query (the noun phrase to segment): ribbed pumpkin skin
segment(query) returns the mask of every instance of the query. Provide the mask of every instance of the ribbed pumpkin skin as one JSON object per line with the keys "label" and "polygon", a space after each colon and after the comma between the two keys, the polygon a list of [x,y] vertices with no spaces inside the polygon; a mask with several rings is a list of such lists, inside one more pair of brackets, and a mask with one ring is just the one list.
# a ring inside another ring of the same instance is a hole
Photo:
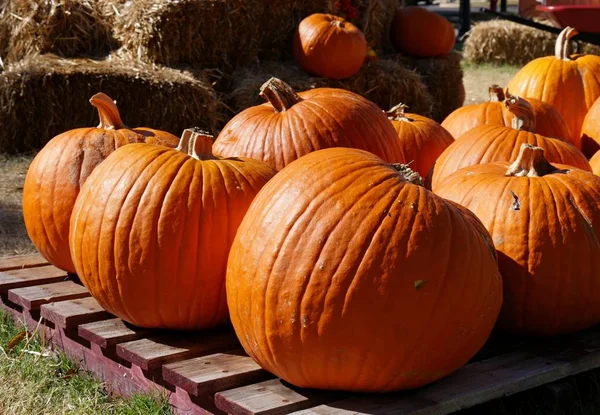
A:
{"label": "ribbed pumpkin skin", "polygon": [[[145,137],[132,130],[127,129],[109,130],[98,128],[80,128],[63,133],[51,139],[36,156],[29,167],[23,190],[23,215],[28,235],[40,253],[52,264],[61,269],[71,272],[76,272],[70,255],[68,241],[70,216],[81,186],[86,180],[95,167],[117,148],[132,143],[145,141]],[[175,148],[179,140],[170,134],[159,142]]]}
{"label": "ribbed pumpkin skin", "polygon": [[[550,104],[557,110],[569,127],[578,148],[582,149],[587,157],[591,157],[594,153],[593,149],[583,149],[581,141],[581,130],[584,119],[589,109],[600,95],[600,57],[593,55],[579,55],[569,56],[569,38],[578,32],[566,27],[557,39],[557,55],[535,59],[523,67],[508,84],[508,89],[514,94],[530,98],[536,98]],[[559,51],[561,41],[563,45]]]}
{"label": "ribbed pumpkin skin", "polygon": [[582,146],[584,153],[591,156],[596,154],[600,149],[600,98],[598,98],[587,113],[582,126],[581,136]]}
{"label": "ribbed pumpkin skin", "polygon": [[[467,167],[446,178],[435,192],[441,196],[462,204],[476,214],[490,232],[498,252],[500,269],[504,284],[504,302],[498,325],[502,330],[513,333],[539,335],[555,335],[583,330],[600,322],[600,244],[600,177],[566,166],[555,165],[569,172],[552,173],[542,177],[505,177],[508,164],[494,163]],[[511,191],[518,197],[519,209],[515,209]]]}
{"label": "ribbed pumpkin skin", "polygon": [[600,175],[600,151],[598,151],[589,161],[593,173],[597,175]]}
{"label": "ribbed pumpkin skin", "polygon": [[276,173],[268,165],[253,160],[237,159],[199,161],[179,151],[151,145],[132,144],[115,151],[92,173],[82,189],[73,212],[70,237],[71,252],[79,277],[103,308],[121,318],[140,327],[190,330],[210,327],[225,323],[228,315],[225,293],[225,274],[228,251],[238,226],[255,194]]}
{"label": "ribbed pumpkin skin", "polygon": [[362,66],[367,55],[367,42],[362,32],[351,23],[340,17],[328,14],[317,13],[309,16],[302,20],[299,25],[294,37],[293,51],[296,62],[306,71],[314,75],[338,80],[350,77],[358,72]]}
{"label": "ribbed pumpkin skin", "polygon": [[378,392],[417,387],[445,376],[468,361],[485,342],[496,320],[502,300],[501,285],[491,241],[481,223],[467,210],[435,196],[424,188],[404,181],[395,169],[374,155],[359,150],[335,148],[309,154],[282,170],[257,196],[240,226],[230,253],[227,271],[227,295],[232,323],[246,352],[267,370],[300,387]]}
{"label": "ribbed pumpkin skin", "polygon": [[585,156],[571,144],[558,139],[549,138],[526,131],[512,129],[507,127],[488,125],[482,125],[468,131],[447,148],[437,160],[433,169],[432,182],[432,188],[435,193],[441,181],[451,174],[462,168],[478,164],[497,162],[509,162],[515,159],[522,144],[527,143],[544,149],[546,159],[552,163],[564,164],[588,171],[592,170]]}
{"label": "ribbed pumpkin skin", "polygon": [[302,100],[283,112],[276,112],[271,104],[267,103],[246,109],[229,121],[217,138],[213,146],[213,153],[221,157],[242,156],[263,161],[279,170],[298,158],[316,150],[334,147],[351,147],[369,151],[390,162],[404,162],[396,137],[396,131],[381,109],[375,104],[356,94],[342,89],[320,88],[298,93]]}
{"label": "ribbed pumpkin skin", "polygon": [[[514,118],[514,114],[507,110],[503,102],[485,102],[483,103],[470,105],[459,108],[453,112],[442,122],[442,126],[456,138],[458,138],[469,130],[478,126],[487,124],[492,125],[497,125],[510,127],[511,123]],[[534,98],[526,98],[526,100],[532,107],[535,118],[535,132],[543,136],[553,138],[559,138],[572,143],[579,141],[574,139],[566,123],[554,108],[550,105]]]}
{"label": "ribbed pumpkin skin", "polygon": [[391,30],[391,40],[392,44],[397,51],[414,56],[425,57],[447,56],[452,50],[454,46],[456,38],[453,25],[447,19],[440,15],[429,11],[421,7],[416,6],[402,7],[397,13],[393,20]]}
{"label": "ribbed pumpkin skin", "polygon": [[418,172],[422,177],[426,177],[435,162],[445,149],[454,142],[454,138],[439,124],[433,120],[416,114],[406,113],[404,120],[391,120],[397,133],[402,153],[401,160],[406,160],[412,170]]}

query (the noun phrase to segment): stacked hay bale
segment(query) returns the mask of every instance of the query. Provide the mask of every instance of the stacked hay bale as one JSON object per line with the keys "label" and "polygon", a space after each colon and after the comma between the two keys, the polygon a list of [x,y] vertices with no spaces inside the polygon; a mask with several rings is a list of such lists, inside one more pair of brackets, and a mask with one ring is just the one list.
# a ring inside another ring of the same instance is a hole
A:
{"label": "stacked hay bale", "polygon": [[[557,35],[527,26],[503,20],[492,20],[474,25],[464,45],[464,58],[478,64],[482,63],[519,65],[523,65],[536,58],[553,55]],[[579,41],[579,53],[600,55],[600,47]]]}
{"label": "stacked hay bale", "polygon": [[143,65],[115,59],[99,61],[88,59],[66,59],[51,55],[33,55],[9,67],[0,76],[0,123],[3,130],[0,140],[0,151],[19,152],[39,148],[55,135],[72,128],[98,125],[97,112],[88,102],[89,98],[99,91],[103,91],[116,100],[125,120],[130,127],[149,126],[179,134],[183,129],[192,126],[200,126],[214,131],[223,123],[221,102],[213,88],[208,74],[201,78],[198,72],[194,76],[186,72],[163,67]]}

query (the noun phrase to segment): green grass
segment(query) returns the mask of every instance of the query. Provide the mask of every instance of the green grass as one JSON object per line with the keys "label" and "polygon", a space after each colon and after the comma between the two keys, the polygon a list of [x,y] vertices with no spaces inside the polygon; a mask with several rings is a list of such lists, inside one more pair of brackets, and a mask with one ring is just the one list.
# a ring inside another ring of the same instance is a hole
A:
{"label": "green grass", "polygon": [[21,330],[9,316],[0,312],[0,414],[57,414],[112,414],[135,415],[154,415],[171,414],[171,409],[165,396],[157,396],[137,395],[130,399],[108,396],[101,382],[97,381],[91,374],[82,370],[59,351],[54,351],[37,336],[30,333],[12,349],[7,351],[9,343]]}

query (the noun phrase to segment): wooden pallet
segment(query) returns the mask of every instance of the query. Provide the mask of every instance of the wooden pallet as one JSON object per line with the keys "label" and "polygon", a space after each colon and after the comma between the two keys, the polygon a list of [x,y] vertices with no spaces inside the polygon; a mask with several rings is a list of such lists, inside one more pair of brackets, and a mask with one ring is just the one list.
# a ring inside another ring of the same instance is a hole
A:
{"label": "wooden pallet", "polygon": [[504,396],[529,389],[600,366],[600,328],[552,341],[493,340],[468,364],[447,378],[419,390],[381,395],[353,395],[345,393],[297,389],[283,382],[262,369],[243,352],[231,328],[192,334],[140,329],[127,324],[103,310],[76,278],[49,265],[38,255],[0,258],[0,307],[32,330],[37,329],[68,355],[105,382],[110,391],[127,396],[140,392],[167,394],[176,413],[195,414],[306,414],[333,415],[368,414],[447,414]]}

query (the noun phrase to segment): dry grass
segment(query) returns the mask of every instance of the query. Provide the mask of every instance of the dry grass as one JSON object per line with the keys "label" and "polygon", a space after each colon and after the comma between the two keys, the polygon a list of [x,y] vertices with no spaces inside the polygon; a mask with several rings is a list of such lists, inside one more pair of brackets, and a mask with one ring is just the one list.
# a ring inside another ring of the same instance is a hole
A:
{"label": "dry grass", "polygon": [[[501,65],[523,65],[536,58],[545,56],[554,55],[555,40],[557,36],[551,33],[504,20],[493,20],[475,24],[470,32],[468,37],[464,44],[464,58],[476,64],[487,63]],[[600,54],[600,47],[588,44],[579,43],[579,53]]]}
{"label": "dry grass", "polygon": [[492,84],[497,84],[503,87],[507,85],[510,80],[517,73],[520,68],[516,66],[512,66],[506,65],[502,66],[484,65],[475,65],[468,63],[463,65],[464,74],[463,82],[465,87],[466,97],[464,105],[474,104],[486,101],[489,99],[488,87]]}
{"label": "dry grass", "polygon": [[88,101],[91,96],[100,91],[105,92],[118,102],[124,122],[131,127],[147,126],[171,132],[178,136],[186,127],[197,126],[216,133],[222,120],[222,104],[213,87],[208,72],[199,71],[193,74],[168,68],[122,62],[116,59],[99,61],[84,59],[65,60],[52,55],[40,55],[30,57],[8,68],[0,77],[0,122],[4,132],[0,137],[0,151],[19,152],[37,149],[55,135],[73,128],[97,125],[97,113]]}
{"label": "dry grass", "polygon": [[340,81],[334,81],[323,78],[312,77],[304,72],[293,63],[263,62],[259,65],[243,68],[235,72],[232,77],[233,81],[228,101],[230,108],[237,113],[249,107],[263,102],[258,93],[260,86],[272,76],[280,78],[298,91],[319,87],[325,87],[344,88],[362,95],[379,105],[383,109],[388,109],[400,102],[407,104],[413,111],[429,115],[431,108],[431,98],[419,76],[415,73],[394,60],[382,60],[365,64],[358,74],[350,78]]}
{"label": "dry grass", "polygon": [[5,28],[4,32],[6,46],[2,57],[5,62],[15,62],[29,55],[40,53],[52,53],[66,57],[84,56],[95,57],[107,55],[111,49],[116,48],[116,43],[112,37],[110,24],[104,17],[96,1],[88,0],[7,0],[0,10],[0,20]]}

